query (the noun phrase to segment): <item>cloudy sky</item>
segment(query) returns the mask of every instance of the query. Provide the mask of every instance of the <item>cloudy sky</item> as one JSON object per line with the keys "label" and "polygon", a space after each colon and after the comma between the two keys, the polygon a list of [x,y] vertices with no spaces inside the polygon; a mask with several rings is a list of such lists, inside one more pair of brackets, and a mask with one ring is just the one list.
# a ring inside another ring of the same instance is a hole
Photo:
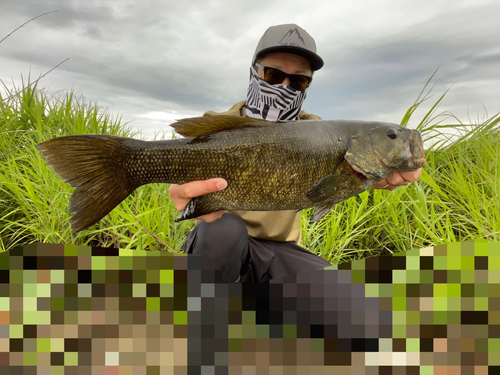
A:
{"label": "cloudy sky", "polygon": [[[94,101],[114,115],[120,115],[145,131],[146,136],[164,128],[175,119],[200,115],[207,110],[224,111],[246,96],[250,63],[258,40],[270,25],[296,22],[315,38],[319,55],[325,60],[325,67],[316,73],[303,109],[327,119],[355,119],[399,122],[437,68],[433,100],[450,88],[439,111],[450,111],[465,123],[500,111],[500,0],[352,0],[305,1],[285,0],[119,0],[0,0],[0,40],[31,18],[46,12],[59,11],[39,18],[18,30],[0,44],[0,78],[7,87],[20,83],[22,76],[38,77],[67,58],[66,62],[42,79],[40,86],[53,93],[63,90],[73,90]],[[413,125],[425,114],[416,112]]]}

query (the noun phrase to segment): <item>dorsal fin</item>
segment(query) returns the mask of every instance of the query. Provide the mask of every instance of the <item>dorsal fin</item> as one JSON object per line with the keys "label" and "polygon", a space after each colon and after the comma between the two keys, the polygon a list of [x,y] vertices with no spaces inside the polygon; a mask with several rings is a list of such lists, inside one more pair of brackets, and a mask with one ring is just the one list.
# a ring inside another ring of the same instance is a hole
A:
{"label": "dorsal fin", "polygon": [[170,126],[174,128],[176,132],[185,137],[192,138],[217,131],[221,131],[236,127],[242,127],[251,124],[254,126],[258,123],[258,125],[265,125],[265,123],[270,124],[271,122],[259,119],[246,117],[223,115],[218,116],[207,116],[182,119],[171,125]]}

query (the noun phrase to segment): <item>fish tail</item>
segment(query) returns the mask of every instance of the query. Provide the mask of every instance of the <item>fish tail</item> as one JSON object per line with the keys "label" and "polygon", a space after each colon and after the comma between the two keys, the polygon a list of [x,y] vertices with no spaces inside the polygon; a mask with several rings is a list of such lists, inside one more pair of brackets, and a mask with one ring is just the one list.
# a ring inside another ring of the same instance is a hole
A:
{"label": "fish tail", "polygon": [[55,138],[40,144],[37,147],[47,164],[52,166],[54,172],[71,186],[76,188],[69,201],[69,211],[75,214],[69,219],[75,233],[87,228],[99,221],[136,189],[138,185],[129,178],[125,163],[127,156],[126,138],[104,135],[80,135]]}

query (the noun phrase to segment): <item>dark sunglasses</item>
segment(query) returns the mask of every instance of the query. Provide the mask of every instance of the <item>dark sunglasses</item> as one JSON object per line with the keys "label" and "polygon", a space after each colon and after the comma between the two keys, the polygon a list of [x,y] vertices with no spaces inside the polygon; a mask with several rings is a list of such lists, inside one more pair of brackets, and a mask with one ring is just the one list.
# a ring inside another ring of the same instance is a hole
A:
{"label": "dark sunglasses", "polygon": [[259,63],[255,63],[255,67],[256,66],[264,71],[264,80],[268,83],[272,85],[282,84],[284,80],[288,77],[290,82],[289,86],[296,90],[300,91],[304,91],[308,87],[312,80],[312,77],[302,75],[294,74],[289,74],[275,68],[269,67],[264,66]]}

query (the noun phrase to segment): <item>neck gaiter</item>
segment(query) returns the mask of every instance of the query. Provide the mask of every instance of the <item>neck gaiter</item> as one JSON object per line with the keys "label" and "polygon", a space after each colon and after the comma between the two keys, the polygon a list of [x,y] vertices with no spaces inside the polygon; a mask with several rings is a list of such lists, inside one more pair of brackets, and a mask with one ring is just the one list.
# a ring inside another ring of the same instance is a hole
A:
{"label": "neck gaiter", "polygon": [[258,75],[253,66],[249,69],[251,73],[249,87],[247,95],[246,111],[246,115],[250,117],[273,121],[281,120],[286,121],[296,120],[301,110],[301,107],[306,97],[307,88],[305,91],[298,91],[286,85],[271,85]]}

